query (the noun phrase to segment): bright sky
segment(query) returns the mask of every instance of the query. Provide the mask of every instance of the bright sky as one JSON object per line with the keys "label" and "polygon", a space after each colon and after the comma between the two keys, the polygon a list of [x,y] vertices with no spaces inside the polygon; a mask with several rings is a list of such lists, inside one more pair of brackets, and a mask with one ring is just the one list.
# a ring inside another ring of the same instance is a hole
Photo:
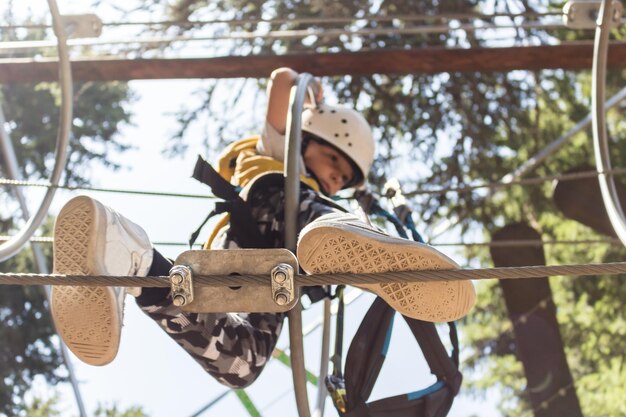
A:
{"label": "bright sky", "polygon": [[[88,413],[92,415],[98,404],[117,404],[123,408],[139,405],[152,417],[190,416],[227,390],[208,375],[147,317],[140,312],[132,299],[128,297],[120,353],[113,363],[104,367],[88,366],[72,358]],[[183,159],[165,160],[160,154],[175,126],[174,117],[164,115],[177,110],[191,98],[191,92],[203,83],[196,81],[143,81],[130,83],[141,98],[133,106],[135,126],[124,128],[123,139],[137,148],[118,157],[127,168],[114,174],[102,168],[94,168],[94,186],[100,187],[201,194],[209,192],[208,188],[189,178],[196,156],[192,151]],[[100,193],[88,193],[144,227],[153,241],[167,241],[184,242],[213,206],[210,200]],[[388,357],[371,400],[426,388],[434,381],[413,338],[402,321],[397,320]],[[288,369],[277,361],[272,361],[259,379],[247,392],[264,416],[291,417],[296,414],[291,375]],[[488,398],[473,400],[460,394],[453,407],[450,417],[467,417],[475,414],[484,417],[500,415],[493,409],[498,397],[495,393],[489,393]],[[373,297],[367,293],[347,308],[346,319],[346,347]],[[247,415],[236,396],[231,393],[201,416]],[[307,368],[316,372],[319,367],[320,330],[305,339]],[[70,387],[61,385],[63,416],[78,415]],[[65,201],[77,194],[59,190],[50,212],[56,214]],[[304,313],[305,325],[314,321],[322,314],[319,305]],[[167,246],[157,248],[167,256],[174,258],[184,248]],[[277,347],[288,347],[287,327]],[[327,400],[326,415],[336,416],[333,406]],[[35,389],[39,394],[49,394],[48,390],[38,385]],[[80,10],[69,10],[60,2],[61,12],[76,13]],[[315,399],[315,390],[311,388],[309,398]],[[448,253],[461,262],[456,255]]]}

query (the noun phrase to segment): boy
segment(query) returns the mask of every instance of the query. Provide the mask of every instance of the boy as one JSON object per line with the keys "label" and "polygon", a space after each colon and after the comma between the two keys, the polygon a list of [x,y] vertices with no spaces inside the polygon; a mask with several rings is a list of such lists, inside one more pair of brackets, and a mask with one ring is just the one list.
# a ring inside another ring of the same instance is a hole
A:
{"label": "boy", "polygon": [[[362,116],[352,109],[321,105],[303,111],[302,180],[298,218],[300,233],[297,255],[302,268],[309,273],[340,272],[380,272],[394,270],[457,268],[454,262],[426,245],[387,236],[340,210],[319,192],[330,197],[341,189],[360,185],[364,182],[373,160],[374,142],[370,127]],[[281,330],[284,314],[262,313],[185,313],[173,305],[168,289],[158,288],[130,291],[141,308],[219,382],[234,388],[246,387],[256,379],[270,357]],[[145,232],[141,228],[95,200],[82,196],[72,200],[61,210],[55,225],[54,261],[56,274],[159,276],[168,274],[172,263],[154,250]],[[281,171],[289,92],[297,75],[293,70],[282,68],[273,72],[268,90],[269,98],[265,129],[256,146],[256,152],[243,152],[236,158],[234,179],[246,192],[246,200],[263,240],[264,247],[282,247],[284,243],[283,183],[281,175],[265,174],[259,171]],[[59,333],[71,350],[83,361],[93,365],[104,365],[114,359],[119,345],[125,289],[97,287],[55,287],[52,296],[52,313]],[[460,282],[413,284],[390,283],[363,286],[382,297],[394,308],[404,314],[431,321],[449,321],[465,315],[475,300],[471,282]],[[211,244],[212,248],[246,247],[245,238],[227,226]]]}

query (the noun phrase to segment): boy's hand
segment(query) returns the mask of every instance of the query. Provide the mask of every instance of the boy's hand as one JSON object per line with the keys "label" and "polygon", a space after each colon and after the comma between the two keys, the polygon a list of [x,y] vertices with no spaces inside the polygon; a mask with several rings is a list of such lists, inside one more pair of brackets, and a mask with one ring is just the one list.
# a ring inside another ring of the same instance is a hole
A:
{"label": "boy's hand", "polygon": [[314,84],[310,87],[310,91],[316,103],[310,103],[310,99],[311,95],[308,95],[306,99],[305,104],[309,104],[313,107],[322,103],[324,98],[323,89],[320,78],[316,77],[314,79]]}
{"label": "boy's hand", "polygon": [[[266,115],[266,119],[275,130],[281,134],[284,134],[286,129],[286,118],[288,110],[290,92],[292,87],[297,79],[298,73],[290,68],[283,67],[277,69],[272,72],[268,86],[268,106]],[[314,107],[323,101],[323,89],[319,78],[316,77],[311,88],[311,94],[307,94],[305,101],[305,106],[310,107]],[[312,99],[316,102],[311,102]]]}

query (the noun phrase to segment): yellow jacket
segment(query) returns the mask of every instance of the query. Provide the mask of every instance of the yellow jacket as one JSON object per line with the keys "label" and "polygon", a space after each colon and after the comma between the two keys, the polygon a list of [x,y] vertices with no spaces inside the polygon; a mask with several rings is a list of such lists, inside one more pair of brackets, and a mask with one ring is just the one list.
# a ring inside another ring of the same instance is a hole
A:
{"label": "yellow jacket", "polygon": [[[270,173],[284,173],[284,163],[275,159],[257,153],[257,143],[260,139],[259,135],[234,142],[227,147],[225,149],[219,157],[217,170],[220,175],[232,184],[242,188],[249,184],[261,176]],[[211,233],[204,246],[204,249],[210,249],[211,245],[221,230],[228,225],[230,215],[226,212],[218,221]],[[301,175],[300,180],[315,190],[320,191],[319,184],[312,178]]]}

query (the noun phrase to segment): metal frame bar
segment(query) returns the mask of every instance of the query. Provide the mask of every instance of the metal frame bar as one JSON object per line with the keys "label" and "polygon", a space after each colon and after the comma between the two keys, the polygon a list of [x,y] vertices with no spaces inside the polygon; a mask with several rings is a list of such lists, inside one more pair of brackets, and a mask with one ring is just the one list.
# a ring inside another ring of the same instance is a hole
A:
{"label": "metal frame bar", "polygon": [[324,414],[327,392],[325,381],[328,375],[330,352],[330,339],[331,317],[331,300],[325,297],[324,302],[323,317],[322,340],[322,347],[320,365],[320,369],[318,377],[317,406],[311,417],[322,417]]}
{"label": "metal frame bar", "polygon": [[612,1],[602,0],[595,36],[592,75],[592,106],[593,112],[592,127],[595,157],[599,183],[604,204],[610,221],[620,241],[626,246],[626,221],[617,192],[614,177],[605,173],[607,170],[611,170],[611,165],[604,106],[606,81],[606,73],[608,49],[608,44],[610,33],[612,5]]}
{"label": "metal frame bar", "polygon": [[[67,152],[67,142],[69,138],[69,121],[71,121],[72,107],[71,99],[72,93],[71,73],[66,72],[66,62],[69,69],[69,60],[65,43],[65,34],[64,30],[59,31],[60,15],[55,0],[49,0],[49,5],[53,20],[54,29],[57,34],[61,76],[63,106],[60,125],[66,125],[64,128],[60,127],[57,139],[57,150],[61,145],[64,150],[60,155],[57,151],[57,160],[55,162],[55,171],[62,172],[65,165],[65,158],[63,154]],[[16,180],[20,180],[17,158],[8,133],[5,129],[6,120],[0,105],[0,143],[7,176]],[[86,417],[87,415],[75,372],[66,346],[61,339],[60,349],[64,364],[68,370],[70,382],[73,390],[80,417]],[[30,239],[39,225],[35,220],[31,224],[36,224],[29,233],[24,233],[25,238],[20,245],[18,236],[10,240],[0,247],[1,250],[6,247],[6,251],[0,250],[3,254],[14,252],[2,260],[7,259],[19,251]],[[40,273],[47,274],[49,273],[40,244],[30,242],[36,266]],[[23,219],[28,222],[30,215],[24,195],[19,187],[11,186],[21,209]],[[50,286],[45,286],[44,291],[49,303],[51,291]],[[44,210],[45,199],[40,208],[44,215],[47,214],[49,202]],[[16,244],[10,244],[14,239]],[[63,142],[60,138],[66,138]]]}
{"label": "metal frame bar", "polygon": [[[285,247],[295,253],[297,248],[298,219],[300,186],[301,152],[301,119],[305,98],[309,87],[314,81],[313,75],[302,73],[297,77],[295,85],[291,88],[287,125],[290,129],[286,132],[285,143]],[[295,395],[299,417],[311,417],[306,384],[306,373],[304,363],[301,304],[299,303],[288,313],[291,351],[291,360]],[[324,319],[325,326],[322,343],[326,343],[326,348],[322,347],[322,355],[320,371],[320,377],[318,381],[318,404],[314,415],[319,417],[323,415],[325,399],[325,387],[324,380],[328,370],[329,336],[326,336],[326,324],[330,325],[330,319]],[[325,316],[330,314],[330,308],[325,308],[324,312]]]}
{"label": "metal frame bar", "polygon": [[[2,151],[2,158],[4,163],[7,176],[18,181],[20,177],[16,155],[8,133],[4,127],[6,121],[0,104],[0,148]],[[74,394],[80,417],[87,417],[82,397],[76,376],[67,347],[60,338],[60,350],[64,364],[68,370],[70,381]],[[31,238],[30,242],[37,270],[42,274],[48,274],[49,272],[41,246],[43,244],[35,242]],[[23,219],[27,221],[30,216],[25,197],[21,189],[17,186],[11,186],[22,212]],[[51,286],[44,286],[43,289],[50,306],[51,302]]]}
{"label": "metal frame bar", "polygon": [[[70,129],[71,131],[73,88],[70,63],[66,41],[66,36],[56,0],[47,0],[52,17],[54,31],[57,37],[57,41],[59,60],[59,75],[62,99],[55,153],[55,162],[50,181],[54,186],[58,184],[66,164]],[[0,246],[0,262],[9,259],[20,251],[44,220],[56,191],[56,187],[51,187],[47,191],[37,211],[14,237]]]}

